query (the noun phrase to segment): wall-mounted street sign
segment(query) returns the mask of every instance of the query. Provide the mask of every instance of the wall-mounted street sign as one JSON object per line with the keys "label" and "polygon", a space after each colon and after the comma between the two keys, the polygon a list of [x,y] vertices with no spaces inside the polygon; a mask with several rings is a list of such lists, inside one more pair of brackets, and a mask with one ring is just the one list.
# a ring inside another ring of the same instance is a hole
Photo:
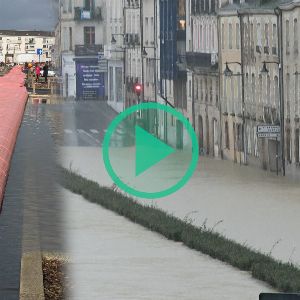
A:
{"label": "wall-mounted street sign", "polygon": [[98,63],[100,71],[100,73],[107,73],[108,71],[108,62],[104,55],[104,51],[100,51],[102,52],[98,52]]}
{"label": "wall-mounted street sign", "polygon": [[271,293],[263,293],[259,295],[259,300],[300,300],[300,294],[291,294],[277,293],[279,294]]}
{"label": "wall-mounted street sign", "polygon": [[39,55],[43,55],[43,49],[39,48],[36,50],[36,54]]}
{"label": "wall-mounted street sign", "polygon": [[281,129],[279,125],[258,125],[257,128],[257,137],[262,138],[280,138]]}

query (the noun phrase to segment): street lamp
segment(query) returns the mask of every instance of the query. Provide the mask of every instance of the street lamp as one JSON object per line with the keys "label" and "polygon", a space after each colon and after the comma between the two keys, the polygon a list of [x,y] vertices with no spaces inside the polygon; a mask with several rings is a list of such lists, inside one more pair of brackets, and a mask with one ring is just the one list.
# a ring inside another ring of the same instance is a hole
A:
{"label": "street lamp", "polygon": [[261,72],[263,74],[268,74],[269,72],[268,67],[267,69],[267,64],[264,60],[263,65]]}
{"label": "street lamp", "polygon": [[114,45],[117,43],[116,38],[115,40],[115,36],[123,36],[124,38],[125,34],[119,33],[121,34],[112,34],[111,44]]}
{"label": "street lamp", "polygon": [[[245,128],[245,90],[244,88],[245,84],[244,77],[243,66],[241,62],[226,62],[226,66],[224,71],[224,75],[227,77],[237,76],[241,76],[242,82],[242,141],[244,156],[244,164],[247,165],[247,153],[246,140],[245,135],[246,137]],[[229,67],[230,64],[238,64],[241,68],[241,74],[233,74],[233,72]],[[243,149],[239,149],[240,154],[241,156],[241,150]],[[241,157],[240,159],[240,165],[241,163]]]}
{"label": "street lamp", "polygon": [[226,61],[226,67],[224,71],[224,75],[228,77],[229,77],[233,76],[233,72],[232,71],[229,67],[228,63]]}

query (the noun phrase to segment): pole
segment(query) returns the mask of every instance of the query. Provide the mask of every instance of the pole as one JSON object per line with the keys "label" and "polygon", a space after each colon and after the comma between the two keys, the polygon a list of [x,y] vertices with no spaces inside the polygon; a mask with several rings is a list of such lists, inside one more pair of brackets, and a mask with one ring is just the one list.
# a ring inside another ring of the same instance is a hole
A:
{"label": "pole", "polygon": [[279,161],[278,145],[278,139],[276,136],[276,172],[278,177],[279,173],[279,163],[278,159]]}
{"label": "pole", "polygon": [[[241,67],[242,87],[242,139],[244,155],[244,163],[246,166],[247,162],[247,153],[246,138],[245,129],[246,131],[245,124],[245,91],[244,64],[244,53],[243,49],[244,45],[244,27],[242,15],[240,13],[239,17],[240,21],[240,28],[241,48]],[[241,148],[240,151],[242,150]]]}
{"label": "pole", "polygon": [[280,140],[281,144],[281,150],[282,170],[282,174],[284,177],[286,172],[285,163],[285,134],[284,113],[284,92],[283,71],[283,43],[282,38],[283,34],[282,21],[282,11],[278,8],[279,9],[275,9],[275,14],[277,15],[278,29],[278,40],[279,62],[279,79],[280,101],[280,118],[281,136]]}
{"label": "pole", "polygon": [[144,68],[143,51],[143,45],[144,41],[143,34],[144,36],[143,27],[143,0],[140,0],[140,27],[141,37],[140,50],[142,66],[142,72],[141,76],[142,82],[142,101],[143,103],[145,99],[144,98]]}
{"label": "pole", "polygon": [[125,41],[126,31],[126,10],[124,5],[123,8],[123,43],[124,47],[123,58],[123,110],[125,110],[126,106],[126,97],[127,93],[126,84],[126,45]]}

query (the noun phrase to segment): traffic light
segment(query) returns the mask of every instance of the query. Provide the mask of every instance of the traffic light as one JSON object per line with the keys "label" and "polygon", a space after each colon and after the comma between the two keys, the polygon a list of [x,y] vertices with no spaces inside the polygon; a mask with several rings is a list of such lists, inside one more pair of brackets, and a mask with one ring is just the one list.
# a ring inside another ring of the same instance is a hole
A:
{"label": "traffic light", "polygon": [[142,85],[140,83],[136,83],[134,86],[134,91],[138,97],[141,95],[142,89]]}

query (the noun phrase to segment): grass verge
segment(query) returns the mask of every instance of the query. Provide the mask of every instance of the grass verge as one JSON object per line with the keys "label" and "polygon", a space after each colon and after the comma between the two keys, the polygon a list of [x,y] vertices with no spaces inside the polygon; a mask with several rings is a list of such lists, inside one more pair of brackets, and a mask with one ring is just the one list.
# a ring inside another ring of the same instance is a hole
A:
{"label": "grass verge", "polygon": [[66,260],[59,256],[51,255],[43,255],[42,261],[43,277],[45,300],[61,300],[65,299],[66,295],[66,275],[65,268]]}
{"label": "grass verge", "polygon": [[295,293],[300,291],[300,269],[289,263],[283,263],[274,259],[269,255],[260,253],[246,246],[237,243],[213,231],[202,228],[196,227],[190,223],[179,219],[153,206],[144,206],[131,198],[106,187],[101,187],[96,183],[66,169],[62,169],[62,185],[67,189],[82,196],[92,203],[96,203],[107,209],[111,210],[124,217],[149,229],[158,233],[171,240],[181,242],[189,248],[199,251],[223,262],[225,262],[241,270],[250,272],[254,278],[266,282],[279,291]]}

